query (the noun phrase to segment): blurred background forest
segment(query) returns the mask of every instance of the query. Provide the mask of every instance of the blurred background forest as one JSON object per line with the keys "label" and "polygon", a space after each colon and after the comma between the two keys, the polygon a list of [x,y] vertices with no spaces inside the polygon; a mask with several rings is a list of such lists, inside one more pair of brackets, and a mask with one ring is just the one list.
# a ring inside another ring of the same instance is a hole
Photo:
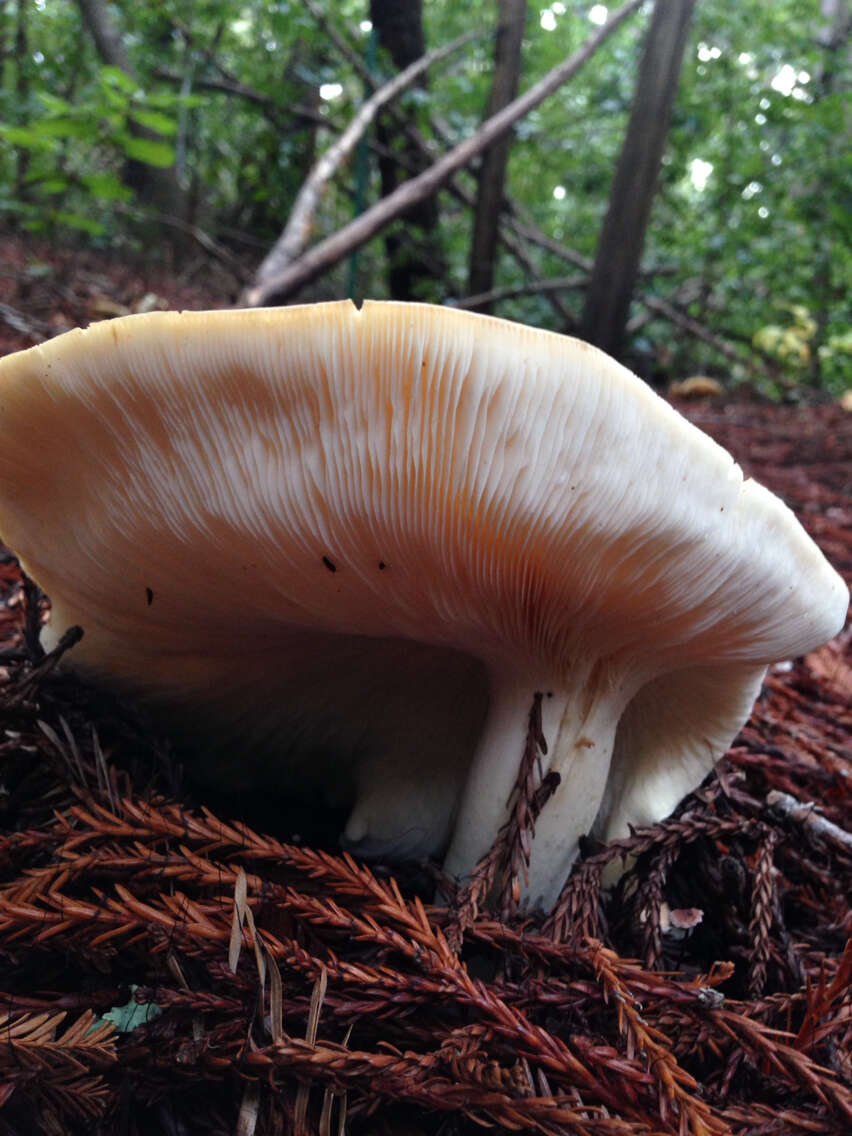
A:
{"label": "blurred background forest", "polygon": [[[468,307],[593,339],[657,385],[699,373],[770,397],[838,396],[852,385],[852,145],[849,0],[634,0],[619,10],[585,0],[421,0],[206,0],[108,4],[101,0],[8,0],[0,9],[0,221],[7,250],[2,317],[30,328],[33,340],[61,328],[35,319],[27,298],[57,269],[53,250],[158,268],[202,290],[194,306],[392,296]],[[486,146],[482,124],[549,75],[552,91]],[[130,297],[102,297],[91,318],[134,306]]]}

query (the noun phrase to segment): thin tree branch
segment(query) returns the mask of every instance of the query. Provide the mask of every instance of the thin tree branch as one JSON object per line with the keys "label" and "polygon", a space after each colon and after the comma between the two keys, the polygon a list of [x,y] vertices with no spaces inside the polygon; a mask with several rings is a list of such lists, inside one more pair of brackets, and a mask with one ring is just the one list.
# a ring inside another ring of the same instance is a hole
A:
{"label": "thin tree branch", "polygon": [[380,84],[362,59],[341,34],[327,16],[321,7],[312,0],[302,0],[304,7],[308,10],[323,32],[337,49],[353,66],[363,81],[373,90],[377,90]]}
{"label": "thin tree branch", "polygon": [[[284,123],[284,111],[276,102],[274,98],[234,78],[196,78],[193,83],[196,88],[236,97],[260,107],[264,113],[275,125],[281,127]],[[326,129],[330,126],[329,120],[319,113],[302,104],[291,104],[286,109],[286,116],[300,119]],[[178,85],[183,81],[183,76],[164,68],[159,68],[154,71],[154,77],[162,81]]]}
{"label": "thin tree branch", "polygon": [[377,90],[362,106],[343,133],[314,166],[299,192],[282,235],[258,269],[256,276],[256,291],[278,278],[299,255],[309,239],[313,218],[325,187],[340,165],[352,151],[380,109],[399,95],[432,65],[445,58],[476,37],[478,32],[468,32],[416,61]]}
{"label": "thin tree branch", "polygon": [[750,366],[769,379],[777,381],[778,376],[772,365],[774,360],[763,356],[752,347],[748,341],[744,341],[745,353],[738,350],[730,340],[717,335],[699,321],[683,312],[673,304],[672,299],[682,304],[691,302],[695,297],[695,287],[698,281],[689,280],[668,301],[656,297],[637,296],[634,301],[644,307],[646,311],[632,318],[626,326],[626,333],[633,334],[653,318],[660,316],[694,337],[706,343],[723,357],[736,364]]}
{"label": "thin tree branch", "polygon": [[[677,287],[675,292],[670,295],[667,302],[671,304],[688,305],[700,297],[702,284],[700,278],[689,278]],[[633,335],[649,322],[658,317],[659,313],[652,311],[645,305],[645,310],[632,317],[625,328],[628,335]],[[644,297],[636,297],[637,304],[644,306]]]}
{"label": "thin tree branch", "polygon": [[[508,221],[508,226],[521,238],[551,253],[560,259],[587,273],[591,272],[593,265],[592,259],[560,243],[527,220],[523,220],[516,216],[512,216]],[[518,208],[513,202],[505,202],[511,214],[515,214],[519,212]]]}
{"label": "thin tree branch", "polygon": [[457,146],[422,174],[402,184],[396,191],[306,253],[277,277],[267,279],[248,290],[244,301],[252,306],[284,299],[327,270],[356,248],[360,247],[414,204],[436,192],[452,174],[467,164],[568,80],[574,76],[625,19],[639,8],[643,0],[628,0],[577,52],[551,71],[521,96],[485,122],[481,128]]}
{"label": "thin tree branch", "polygon": [[841,828],[823,816],[818,810],[814,802],[801,802],[791,795],[777,790],[772,790],[767,794],[766,801],[769,808],[803,825],[818,838],[829,841],[848,853],[852,852],[852,834]]}
{"label": "thin tree branch", "polygon": [[[522,243],[501,223],[498,229],[498,238],[500,242],[510,253],[521,267],[532,284],[539,283],[541,278],[533,261]],[[542,293],[546,298],[555,314],[562,319],[562,330],[569,331],[575,324],[575,318],[559,293],[547,290]]]}
{"label": "thin tree branch", "polygon": [[[503,201],[503,207],[513,219],[501,215],[499,234],[500,240],[526,273],[538,280],[531,260],[517,238],[540,245],[567,262],[591,272],[592,261],[556,242],[538,229],[526,217],[524,226],[513,218],[520,214],[520,207],[508,197]],[[343,57],[370,88],[376,90],[379,85],[375,76],[365,65],[361,57],[337,30],[312,0],[302,1]],[[429,117],[430,127],[437,140],[450,151],[457,143],[456,136],[447,122],[439,115],[434,114]],[[435,150],[412,124],[407,122],[403,128],[406,135],[431,164],[436,160]],[[466,207],[473,209],[476,203],[476,194],[451,176],[444,188]],[[573,323],[573,316],[556,293],[546,293],[553,309],[567,323]],[[404,165],[402,155],[396,154],[395,158],[399,165]]]}
{"label": "thin tree branch", "polygon": [[[334,118],[322,114],[303,104],[290,104],[284,109],[277,103],[274,97],[236,79],[195,78],[194,83],[196,88],[224,94],[241,99],[260,108],[265,118],[277,129],[292,132],[292,124],[289,120],[293,117],[333,133],[341,133],[343,128]],[[156,79],[178,85],[183,78],[176,73],[160,67],[153,74]],[[368,141],[370,150],[381,157],[391,153],[388,149],[372,139]],[[418,172],[412,164],[407,162],[403,155],[394,153],[394,160],[411,174]],[[257,246],[264,248],[268,247],[268,241],[257,240]],[[240,239],[244,239],[245,234],[240,234]]]}
{"label": "thin tree branch", "polygon": [[645,307],[706,343],[724,357],[735,363],[743,364],[746,360],[742,354],[728,342],[718,336],[694,318],[683,313],[667,301],[653,297],[641,297],[640,301]]}
{"label": "thin tree branch", "polygon": [[[304,4],[343,57],[371,90],[377,90],[380,85],[376,77],[366,66],[361,56],[339,32],[312,0],[303,0]],[[510,231],[505,219],[500,217],[499,239],[529,278],[537,280],[539,276],[530,257],[517,237]],[[430,165],[436,160],[435,150],[410,121],[398,123],[406,136]],[[431,115],[429,119],[430,126],[436,138],[447,149],[453,148],[455,138],[448,124],[439,115]],[[443,188],[468,208],[475,208],[476,194],[461,184],[458,179],[451,177]],[[572,313],[557,293],[545,293],[553,310],[567,328],[574,325]],[[399,166],[415,174],[419,172],[411,169],[402,153],[394,153],[394,159]],[[379,153],[379,149],[374,143],[371,148]],[[513,213],[517,207],[509,205]]]}
{"label": "thin tree branch", "polygon": [[483,305],[490,304],[504,300],[530,295],[553,293],[585,287],[588,282],[588,275],[545,279],[514,286],[495,288],[485,292],[465,297],[454,302],[453,306],[465,309],[477,308]]}

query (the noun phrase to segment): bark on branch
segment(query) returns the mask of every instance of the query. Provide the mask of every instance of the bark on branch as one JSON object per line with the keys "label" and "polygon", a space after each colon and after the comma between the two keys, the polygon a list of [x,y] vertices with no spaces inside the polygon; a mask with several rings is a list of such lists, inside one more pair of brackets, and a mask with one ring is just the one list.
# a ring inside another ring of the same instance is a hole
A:
{"label": "bark on branch", "polygon": [[696,0],[657,0],[645,42],[629,122],[617,166],[589,285],[581,327],[583,338],[617,357],[623,339],[654,198],[691,19]]}
{"label": "bark on branch", "polygon": [[742,364],[746,361],[744,357],[736,348],[714,333],[694,318],[680,311],[665,300],[648,296],[640,296],[638,301],[655,314],[661,316],[678,327],[706,343],[725,358],[732,362]]}
{"label": "bark on branch", "polygon": [[485,122],[481,128],[457,146],[422,174],[404,183],[392,194],[304,254],[276,277],[259,281],[244,297],[246,303],[253,306],[283,300],[327,270],[355,249],[363,245],[415,203],[436,192],[454,172],[466,165],[568,80],[573,77],[624,20],[640,7],[644,0],[628,0],[578,51],[551,71],[521,96]]}
{"label": "bark on branch", "polygon": [[[282,275],[303,250],[309,239],[314,216],[327,183],[354,148],[379,110],[409,87],[432,65],[445,58],[476,37],[479,33],[469,32],[438,49],[423,56],[377,90],[362,106],[343,133],[315,164],[298,194],[285,229],[272,249],[257,270],[255,291],[263,288]],[[248,303],[257,303],[251,299],[250,292]]]}
{"label": "bark on branch", "polygon": [[766,803],[770,809],[803,825],[818,838],[833,843],[846,852],[852,852],[852,835],[822,815],[813,802],[803,802],[788,794],[777,790],[772,790],[767,794]]}
{"label": "bark on branch", "polygon": [[[302,0],[323,31],[334,44],[338,51],[371,90],[376,90],[379,85],[375,77],[365,65],[362,57],[338,31],[320,8],[311,0]],[[499,219],[499,239],[531,281],[539,280],[539,275],[516,229],[515,215],[518,207],[507,197]],[[437,159],[434,149],[411,122],[398,120],[395,125],[397,130],[402,132],[425,163],[431,164]],[[448,178],[443,188],[467,208],[475,211],[476,195],[462,184],[456,176]],[[544,294],[565,331],[574,327],[574,318],[558,293],[546,291]],[[447,123],[438,115],[429,115],[430,127],[436,139],[449,150],[455,143],[453,132]],[[413,177],[422,172],[422,168],[413,168],[401,150],[394,150],[393,157],[398,166],[407,169]],[[523,235],[523,240],[535,244],[538,230],[531,229]],[[571,256],[586,260],[572,250],[567,250],[568,255],[562,258],[579,265]],[[372,149],[381,154],[381,147],[373,142]],[[558,242],[552,242],[557,248],[562,249]]]}

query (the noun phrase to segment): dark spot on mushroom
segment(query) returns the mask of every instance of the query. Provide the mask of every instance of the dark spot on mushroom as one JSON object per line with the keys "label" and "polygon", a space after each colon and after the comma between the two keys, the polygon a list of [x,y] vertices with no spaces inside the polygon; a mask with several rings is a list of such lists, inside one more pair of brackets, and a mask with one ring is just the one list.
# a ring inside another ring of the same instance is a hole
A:
{"label": "dark spot on mushroom", "polygon": [[146,596],[147,604],[149,607],[153,603],[154,595],[153,590],[149,587],[146,586],[145,590]]}
{"label": "dark spot on mushroom", "polygon": [[327,556],[323,556],[322,560],[327,569],[333,573],[337,571],[336,566]]}
{"label": "dark spot on mushroom", "polygon": [[552,698],[553,696],[553,692],[551,691],[546,692],[546,698]]}
{"label": "dark spot on mushroom", "polygon": [[575,746],[577,749],[594,748],[595,744],[594,741],[586,737],[581,737],[576,740]]}
{"label": "dark spot on mushroom", "polygon": [[379,561],[378,567],[380,571],[381,571],[385,570],[386,566],[385,562],[383,561]]}

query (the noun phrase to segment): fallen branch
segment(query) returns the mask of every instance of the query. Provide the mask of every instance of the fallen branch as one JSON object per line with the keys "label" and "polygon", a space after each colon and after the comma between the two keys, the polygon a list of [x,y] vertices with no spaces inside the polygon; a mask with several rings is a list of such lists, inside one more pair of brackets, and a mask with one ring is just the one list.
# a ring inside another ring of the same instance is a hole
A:
{"label": "fallen branch", "polygon": [[852,851],[852,834],[825,818],[817,809],[813,802],[801,802],[789,794],[773,789],[767,794],[766,803],[771,810],[797,822],[800,823],[816,837],[829,842],[848,852]]}
{"label": "fallen branch", "polygon": [[543,77],[538,83],[485,122],[483,126],[420,175],[400,185],[398,189],[337,232],[319,243],[274,278],[270,277],[248,290],[244,298],[248,305],[254,306],[283,300],[336,264],[345,256],[363,245],[394,220],[414,205],[435,193],[453,173],[465,166],[579,71],[624,20],[640,7],[642,0],[628,0],[578,51]]}
{"label": "fallen branch", "polygon": [[[361,56],[341,34],[321,9],[310,0],[303,0],[304,6],[308,8],[322,30],[368,88],[374,91],[380,87],[376,77],[366,66]],[[499,239],[531,281],[537,281],[540,277],[532,260],[524,248],[515,222],[501,216],[499,228]],[[428,165],[435,161],[434,150],[411,121],[399,120],[397,124]],[[454,177],[450,177],[442,188],[467,208],[474,208],[476,199],[474,192],[463,185]],[[451,149],[455,142],[450,126],[439,116],[432,114],[428,120],[436,139],[447,149]],[[566,329],[574,325],[573,315],[557,292],[545,292],[551,307]],[[412,169],[401,153],[391,155],[398,166],[414,176],[421,171]],[[517,213],[519,207],[507,200],[506,205],[512,214]],[[523,234],[524,239],[537,243],[530,234]],[[572,252],[553,242],[562,251]],[[379,153],[379,148],[373,143],[371,147]],[[572,261],[570,255],[562,258]]]}
{"label": "fallen branch", "polygon": [[352,151],[380,109],[399,95],[435,63],[445,58],[473,39],[478,33],[468,32],[449,43],[421,57],[380,88],[364,103],[347,128],[313,167],[298,194],[285,229],[274,246],[257,270],[255,287],[249,294],[249,303],[259,302],[250,298],[253,294],[278,278],[301,253],[309,239],[313,218],[325,187],[340,165]]}

